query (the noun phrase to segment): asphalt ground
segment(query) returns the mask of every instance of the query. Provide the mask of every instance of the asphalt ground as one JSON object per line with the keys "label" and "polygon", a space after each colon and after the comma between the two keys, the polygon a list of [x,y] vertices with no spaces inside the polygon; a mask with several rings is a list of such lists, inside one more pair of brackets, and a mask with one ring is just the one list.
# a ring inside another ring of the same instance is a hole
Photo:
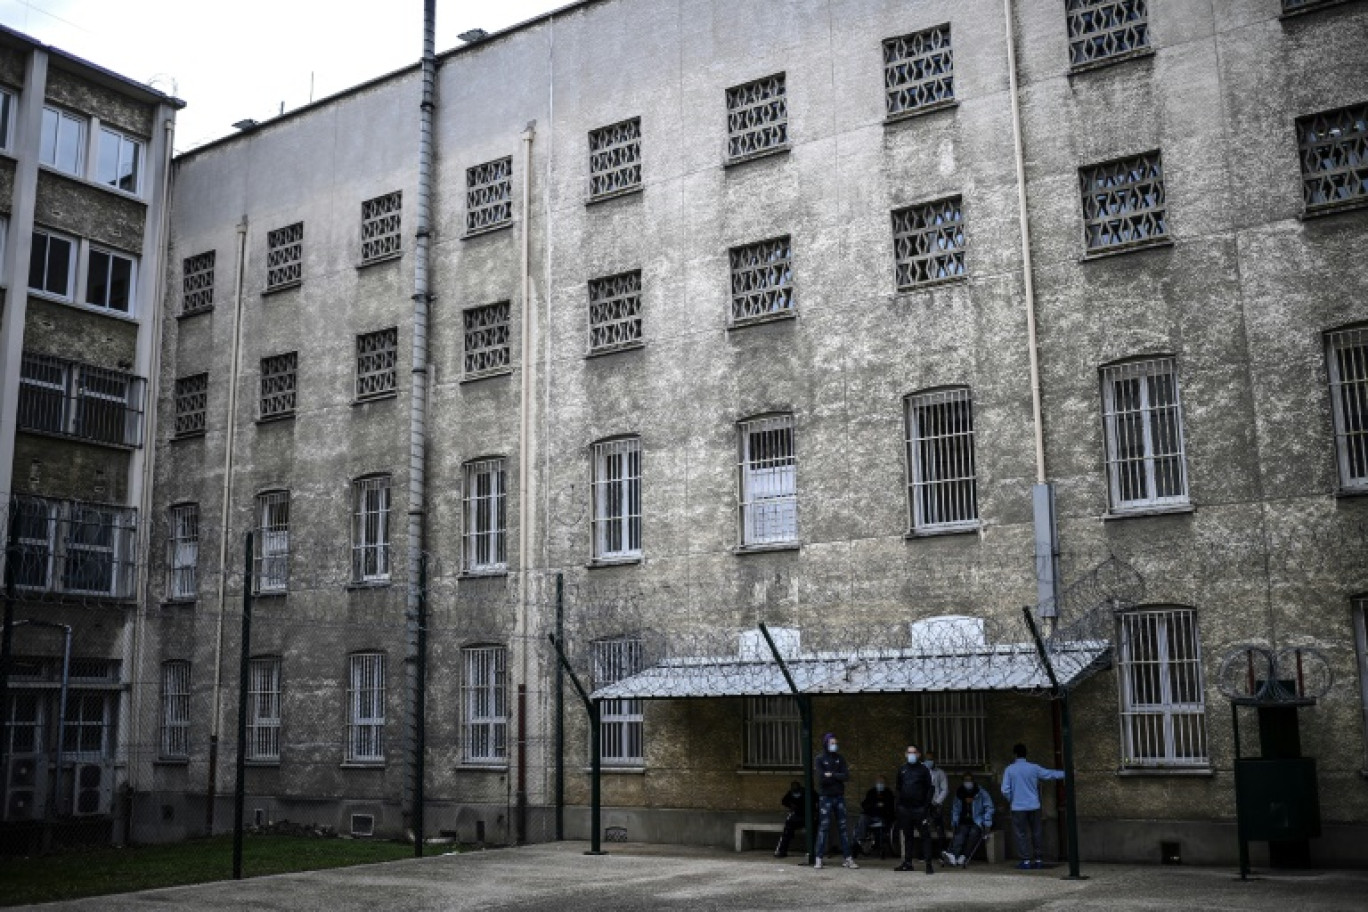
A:
{"label": "asphalt ground", "polygon": [[1261,872],[1242,882],[1233,869],[1089,864],[1083,867],[1084,880],[1067,881],[1063,864],[1037,871],[1019,871],[1007,865],[980,864],[963,870],[938,868],[936,874],[894,872],[895,861],[871,861],[857,870],[845,870],[838,862],[819,871],[760,852],[737,854],[714,849],[614,843],[608,856],[586,856],[587,843],[567,842],[426,858],[340,869],[171,888],[28,907],[49,910],[289,910],[295,912],[330,912],[400,910],[480,910],[484,912],[635,912],[838,909],[844,912],[871,910],[1060,910],[1099,909],[1117,912],[1148,910],[1209,910],[1299,912],[1318,910],[1368,910],[1368,870]]}

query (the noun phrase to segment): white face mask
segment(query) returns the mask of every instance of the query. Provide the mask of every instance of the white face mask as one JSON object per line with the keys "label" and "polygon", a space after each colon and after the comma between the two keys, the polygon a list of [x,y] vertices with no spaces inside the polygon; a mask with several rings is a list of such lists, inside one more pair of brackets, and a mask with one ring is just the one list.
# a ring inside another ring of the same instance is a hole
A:
{"label": "white face mask", "polygon": [[878,783],[874,786],[877,792],[883,792],[885,789],[885,785],[882,783]]}
{"label": "white face mask", "polygon": [[829,742],[827,748],[829,752],[837,752],[838,748],[837,742],[833,741]]}
{"label": "white face mask", "polygon": [[907,762],[914,764],[918,762],[919,754],[912,752],[908,752],[906,755]]}

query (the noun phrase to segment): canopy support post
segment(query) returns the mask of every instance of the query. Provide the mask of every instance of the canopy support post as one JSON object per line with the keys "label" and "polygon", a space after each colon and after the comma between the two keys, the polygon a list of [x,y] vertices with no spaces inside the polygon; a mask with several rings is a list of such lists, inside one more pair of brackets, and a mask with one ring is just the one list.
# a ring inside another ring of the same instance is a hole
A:
{"label": "canopy support post", "polygon": [[1049,657],[1030,607],[1023,607],[1023,613],[1043,666],[1052,686],[1054,698],[1060,701],[1062,739],[1063,743],[1066,801],[1067,852],[1069,872],[1064,879],[1071,880],[1088,879],[1080,874],[1080,866],[1075,774],[1073,751],[1073,734],[1070,709],[1069,690],[1061,686]]}
{"label": "canopy support post", "polygon": [[765,623],[761,621],[758,626],[798,705],[800,715],[802,760],[804,769],[804,784],[805,792],[803,812],[808,866],[814,863],[816,838],[813,827],[812,811],[814,796],[812,741],[812,715],[811,698],[799,690]]}
{"label": "canopy support post", "polygon": [[563,650],[561,642],[555,634],[550,634],[548,638],[555,649],[560,662],[571,682],[584,704],[589,717],[591,732],[592,779],[591,784],[591,849],[584,854],[594,856],[608,854],[601,849],[601,735],[600,727],[601,713],[601,701],[592,699],[577,677]]}

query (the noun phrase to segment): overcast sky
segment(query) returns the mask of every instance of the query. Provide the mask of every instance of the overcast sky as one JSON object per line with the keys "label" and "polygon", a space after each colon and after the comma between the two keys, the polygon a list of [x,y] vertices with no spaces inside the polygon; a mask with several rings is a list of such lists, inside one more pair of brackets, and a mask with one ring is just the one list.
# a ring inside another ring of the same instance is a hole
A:
{"label": "overcast sky", "polygon": [[[233,131],[231,124],[246,117],[261,120],[309,102],[311,94],[317,99],[417,61],[422,51],[422,0],[80,0],[0,0],[0,23],[184,100],[188,106],[178,115],[176,147],[180,152]],[[436,49],[440,51],[459,45],[458,34],[476,26],[492,32],[567,4],[570,0],[437,0]]]}

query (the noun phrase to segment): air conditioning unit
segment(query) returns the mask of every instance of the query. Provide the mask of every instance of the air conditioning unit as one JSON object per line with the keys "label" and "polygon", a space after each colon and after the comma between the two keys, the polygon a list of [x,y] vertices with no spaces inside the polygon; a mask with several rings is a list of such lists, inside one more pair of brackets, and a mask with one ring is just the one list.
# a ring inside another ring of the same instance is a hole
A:
{"label": "air conditioning unit", "polygon": [[33,758],[13,758],[9,761],[6,782],[5,819],[13,821],[38,819],[42,815],[38,806],[40,799],[39,777],[40,771],[38,761]]}
{"label": "air conditioning unit", "polygon": [[78,817],[107,815],[110,813],[113,789],[112,770],[100,764],[84,763],[77,763],[74,767],[71,814]]}

